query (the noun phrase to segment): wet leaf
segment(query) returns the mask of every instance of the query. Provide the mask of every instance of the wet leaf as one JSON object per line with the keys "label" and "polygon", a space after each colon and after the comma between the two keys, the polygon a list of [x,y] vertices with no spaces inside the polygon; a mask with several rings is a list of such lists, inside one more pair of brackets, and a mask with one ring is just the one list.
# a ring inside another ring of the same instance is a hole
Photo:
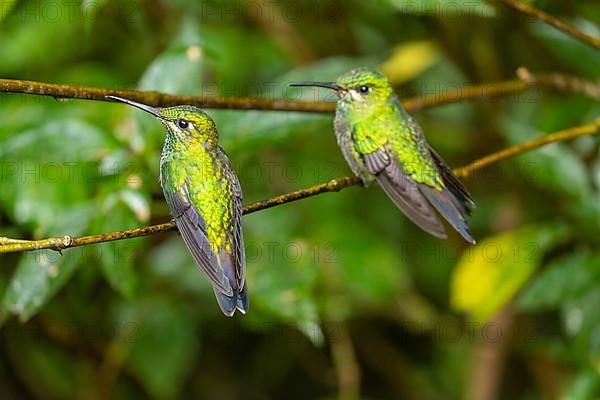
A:
{"label": "wet leaf", "polygon": [[47,250],[25,253],[22,257],[16,270],[12,277],[2,300],[2,315],[12,314],[17,315],[21,321],[26,321],[43,307],[66,283],[78,267],[90,254],[81,248],[63,250],[63,255],[53,250]]}

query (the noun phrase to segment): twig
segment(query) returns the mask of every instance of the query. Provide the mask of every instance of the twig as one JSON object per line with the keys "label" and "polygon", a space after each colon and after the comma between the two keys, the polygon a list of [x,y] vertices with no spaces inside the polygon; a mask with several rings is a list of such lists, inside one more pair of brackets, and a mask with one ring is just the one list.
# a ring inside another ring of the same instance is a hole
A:
{"label": "twig", "polygon": [[[8,238],[0,237],[0,253],[20,252],[44,249],[60,250],[85,245],[145,236],[157,233],[170,231],[176,229],[172,222],[157,225],[103,234],[78,237],[67,236],[56,238],[26,241]],[[600,117],[590,123],[578,126],[537,138],[521,144],[513,146],[477,160],[468,165],[454,170],[455,174],[460,177],[466,177],[476,170],[500,161],[551,143],[569,140],[577,137],[596,134],[600,128]],[[323,193],[336,192],[348,187],[360,185],[360,180],[356,177],[347,176],[333,179],[325,183],[302,189],[245,206],[243,210],[244,214],[248,214]]]}
{"label": "twig", "polygon": [[8,244],[25,243],[29,242],[28,240],[24,240],[16,239],[5,237],[0,237],[0,246]]}
{"label": "twig", "polygon": [[359,399],[360,393],[360,388],[361,372],[357,361],[350,334],[345,323],[341,321],[335,323],[336,328],[334,335],[328,336],[338,380],[339,400],[354,400]]}
{"label": "twig", "polygon": [[537,86],[541,86],[552,87],[558,90],[568,92],[579,93],[596,100],[600,100],[600,83],[588,81],[575,76],[554,73],[538,74],[534,75],[529,70],[524,67],[519,67],[516,72],[517,76],[521,81]]}
{"label": "twig", "polygon": [[600,100],[600,83],[590,82],[575,76],[565,74],[553,73],[532,74],[526,67],[519,67],[516,72],[518,79],[499,82],[468,86],[447,91],[442,94],[435,94],[408,99],[403,102],[404,107],[411,112],[463,101],[471,101],[478,98],[488,99],[492,101],[511,94],[516,94],[527,91],[533,86],[546,88],[566,92],[579,93],[596,100]]}
{"label": "twig", "polygon": [[[29,241],[0,237],[0,253],[20,252],[47,249],[51,249],[59,251],[64,249],[86,245],[125,239],[147,236],[154,234],[176,230],[176,226],[171,222],[159,224],[145,227],[102,234],[77,237],[66,235],[66,236]],[[322,184],[299,190],[247,205],[243,209],[243,214],[248,214],[323,193],[330,192],[337,192],[344,188],[360,184],[360,179],[356,177],[348,177],[336,178]]]}
{"label": "twig", "polygon": [[57,99],[77,99],[103,101],[114,101],[105,98],[110,95],[126,98],[152,106],[159,107],[173,105],[194,105],[202,108],[223,109],[292,111],[305,112],[330,113],[335,110],[335,103],[301,101],[290,101],[274,99],[240,98],[225,98],[194,96],[187,96],[171,95],[154,91],[122,90],[108,89],[74,85],[4,79],[0,79],[0,92],[29,94],[53,97]]}
{"label": "twig", "polygon": [[478,332],[472,364],[478,367],[472,368],[471,375],[466,390],[465,399],[470,400],[497,400],[500,396],[500,391],[502,375],[506,362],[506,354],[512,335],[508,333],[511,331],[514,320],[514,316],[510,304],[501,310],[487,325],[492,324],[500,333],[498,337],[493,337],[496,333],[492,330],[488,333],[484,330]]}
{"label": "twig", "polygon": [[[453,103],[465,101],[471,101],[478,98],[483,98],[489,100],[496,100],[504,96],[521,93],[530,89],[532,85],[538,85],[518,80],[508,80],[506,81],[461,87],[456,89],[446,91],[442,93],[416,97],[403,101],[403,106],[407,111],[412,112]],[[544,85],[552,87],[552,83],[544,82]]]}
{"label": "twig", "polygon": [[581,31],[575,27],[569,24],[559,20],[548,14],[542,11],[537,9],[529,4],[514,0],[499,0],[517,11],[539,19],[545,23],[554,27],[583,42],[597,49],[600,49],[600,38],[593,37]]}
{"label": "twig", "polygon": [[477,160],[464,167],[459,168],[454,171],[458,177],[465,177],[469,175],[475,170],[479,169],[517,155],[543,146],[547,144],[570,140],[582,136],[595,134],[600,128],[600,117],[590,123],[574,127],[561,131],[533,139],[524,143],[516,145],[492,154]]}
{"label": "twig", "polygon": [[[173,105],[194,105],[202,108],[219,109],[287,111],[321,113],[334,113],[336,104],[332,102],[290,101],[275,99],[235,98],[224,98],[193,96],[177,96],[153,91],[119,90],[72,85],[5,79],[0,79],[0,92],[37,95],[53,97],[57,99],[78,99],[104,101],[112,101],[105,98],[109,95],[126,98],[152,106],[159,107]],[[560,74],[546,74],[534,75],[528,73],[528,80],[510,80],[463,87],[440,94],[434,94],[412,98],[403,102],[404,107],[410,112],[456,102],[471,101],[477,98],[497,99],[502,96],[523,92],[530,89],[532,85],[553,89],[571,91],[576,90],[578,78]],[[600,90],[596,84],[596,91]]]}

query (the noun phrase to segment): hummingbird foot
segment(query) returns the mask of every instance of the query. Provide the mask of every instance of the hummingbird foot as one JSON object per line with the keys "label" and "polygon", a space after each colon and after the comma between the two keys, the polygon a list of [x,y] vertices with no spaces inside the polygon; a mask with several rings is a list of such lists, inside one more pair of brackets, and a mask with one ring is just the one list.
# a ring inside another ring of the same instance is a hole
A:
{"label": "hummingbird foot", "polygon": [[374,179],[373,177],[369,177],[359,176],[359,179],[360,177],[362,187],[366,188],[370,186],[373,183]]}

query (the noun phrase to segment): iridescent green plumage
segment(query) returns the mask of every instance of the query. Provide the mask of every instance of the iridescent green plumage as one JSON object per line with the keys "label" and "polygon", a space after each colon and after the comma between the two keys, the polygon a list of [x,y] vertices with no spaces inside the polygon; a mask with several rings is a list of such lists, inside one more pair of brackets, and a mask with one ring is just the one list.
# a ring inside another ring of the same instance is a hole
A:
{"label": "iridescent green plumage", "polygon": [[179,231],[195,261],[208,278],[213,286],[215,295],[222,310],[228,316],[233,315],[236,309],[246,313],[248,306],[247,292],[245,281],[245,258],[241,224],[242,212],[242,193],[240,185],[227,157],[218,144],[218,136],[215,124],[209,116],[200,109],[190,106],[178,106],[166,108],[155,108],[116,97],[109,97],[137,107],[151,113],[161,121],[167,132],[160,163],[160,181],[166,199]]}
{"label": "iridescent green plumage", "polygon": [[402,107],[387,78],[376,70],[362,68],[353,70],[343,75],[335,82],[308,82],[291,84],[295,86],[318,86],[335,90],[339,97],[334,125],[337,140],[347,162],[355,174],[360,177],[365,187],[376,180],[392,200],[413,222],[432,235],[442,238],[446,237],[445,229],[433,210],[432,205],[468,242],[475,243],[469,231],[466,220],[474,204],[468,192],[443,161],[427,144],[420,126]]}

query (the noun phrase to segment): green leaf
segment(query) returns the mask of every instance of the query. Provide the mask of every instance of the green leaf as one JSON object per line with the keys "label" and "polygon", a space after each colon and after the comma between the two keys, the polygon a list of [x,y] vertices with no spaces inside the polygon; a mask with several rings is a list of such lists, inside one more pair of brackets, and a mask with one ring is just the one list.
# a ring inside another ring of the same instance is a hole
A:
{"label": "green leaf", "polygon": [[[0,37],[0,58],[2,62],[0,66],[0,73],[5,76],[14,75],[36,68],[46,71],[59,67],[64,69],[66,60],[76,57],[88,48],[88,42],[85,37],[77,36],[83,18],[68,18],[68,10],[71,10],[69,0],[41,0],[27,10],[28,4],[22,5],[23,10],[13,8],[15,4],[9,4],[9,8],[14,12],[19,10],[23,13],[13,18],[6,18],[2,26],[3,31]],[[66,45],[72,42],[77,37],[79,41],[79,45]],[[45,60],[43,70],[36,60]],[[3,0],[0,5],[4,6],[7,2]],[[64,45],[57,46],[57,42]]]}
{"label": "green leaf", "polygon": [[585,367],[575,375],[573,381],[568,384],[564,394],[561,398],[572,400],[588,400],[596,397],[600,389],[600,375],[598,367],[596,370],[588,367]]}
{"label": "green leaf", "polygon": [[26,130],[12,136],[0,143],[0,161],[3,167],[1,179],[3,189],[0,193],[0,203],[12,219],[19,224],[29,225],[37,235],[63,235],[67,232],[72,235],[79,234],[87,228],[90,216],[94,212],[91,200],[94,186],[99,180],[98,161],[108,149],[110,145],[102,131],[94,126],[79,120],[69,118],[45,123],[38,127]]}
{"label": "green leaf", "polygon": [[[181,237],[177,234],[173,234],[169,238],[153,247],[148,255],[148,263],[152,272],[163,281],[173,285],[177,287],[179,291],[186,293],[199,294],[206,302],[213,301],[212,297],[214,297],[212,289],[210,285],[199,269],[195,264]],[[212,306],[217,306],[216,302],[209,304]]]}
{"label": "green leaf", "polygon": [[0,3],[0,23],[3,23],[10,15],[12,11],[18,2],[18,0],[5,0]]}
{"label": "green leaf", "polygon": [[512,299],[539,266],[543,255],[566,236],[567,230],[564,225],[547,225],[527,226],[484,239],[476,245],[466,250],[462,255],[451,278],[451,294],[450,301],[452,306],[455,310],[468,313],[473,320],[482,323],[490,319],[507,303]]}
{"label": "green leaf", "polygon": [[536,174],[532,177],[531,181],[542,188],[551,190],[559,194],[566,194],[578,199],[582,200],[588,197],[592,192],[585,165],[582,161],[574,152],[574,151],[565,145],[557,143],[523,155],[519,157],[519,161],[527,165],[534,166]]}
{"label": "green leaf", "polygon": [[1,143],[0,152],[0,159],[7,160],[32,160],[49,162],[74,161],[89,161],[99,159],[107,149],[108,143],[102,131],[95,126],[81,120],[73,118],[64,118],[64,119],[45,122],[34,128],[12,134],[8,139]]}
{"label": "green leaf", "polygon": [[[210,112],[218,127],[220,134],[220,141],[223,147],[231,153],[241,148],[246,152],[251,145],[254,150],[259,146],[267,146],[275,140],[280,140],[296,134],[314,135],[329,131],[333,134],[332,120],[333,116],[313,115],[306,113],[251,111],[242,112],[236,111],[216,110]],[[376,60],[372,58],[359,60],[344,58],[330,58],[307,67],[298,68],[275,79],[271,83],[259,97],[271,99],[276,98],[284,98],[288,100],[321,100],[336,101],[335,95],[326,90],[288,88],[288,83],[308,80],[323,81],[334,80],[340,75],[355,67],[359,61],[360,65],[375,66]]]}
{"label": "green leaf", "polygon": [[203,87],[203,94],[210,96],[241,97],[253,97],[259,94],[261,88],[271,84],[273,76],[287,71],[294,66],[289,59],[291,53],[281,46],[278,38],[268,32],[262,31],[249,30],[242,24],[227,24],[223,25],[211,24],[202,24],[202,36],[206,57],[206,65],[210,70],[210,78]]}
{"label": "green leaf", "polygon": [[[326,303],[325,314],[329,317],[339,318],[349,313],[349,302],[356,302],[355,307],[383,305],[390,302],[396,292],[405,282],[405,266],[393,249],[366,229],[359,221],[348,221],[343,225],[336,224],[337,218],[331,210],[332,218],[323,217],[320,222],[323,226],[314,228],[319,234],[317,242],[320,248],[320,258],[323,262],[324,276],[329,276],[328,285],[332,295],[325,297]],[[342,299],[336,295],[337,293],[345,293]]]}
{"label": "green leaf", "polygon": [[203,60],[204,56],[197,25],[190,19],[185,19],[181,26],[178,36],[170,48],[156,58],[148,67],[142,77],[139,85],[141,90],[154,90],[174,94],[199,94],[198,91],[201,87],[203,72]]}
{"label": "green leaf", "polygon": [[25,253],[11,279],[2,301],[2,315],[13,314],[18,316],[21,321],[25,321],[40,310],[66,283],[85,258],[86,250],[82,248],[63,250],[63,255],[53,250],[44,250]]}
{"label": "green leaf", "polygon": [[[575,151],[563,143],[554,143],[518,156],[517,160],[523,165],[523,169],[529,171],[528,181],[544,190],[549,190],[560,195],[566,195],[579,201],[584,201],[591,196],[592,190],[586,167]],[[544,134],[535,132],[536,130],[527,125],[506,121],[504,133],[513,145]]]}
{"label": "green leaf", "polygon": [[[564,32],[539,21],[532,21],[531,28],[534,35],[538,37],[549,51],[555,54],[559,59],[568,64],[581,73],[591,78],[596,78],[600,69],[600,58],[598,55],[597,50],[579,40],[572,37]],[[574,25],[583,31],[595,37],[600,36],[600,29],[588,21],[579,18]]]}
{"label": "green leaf", "polygon": [[[72,352],[61,346],[56,346],[53,341],[43,339],[35,334],[40,331],[30,324],[24,325],[13,323],[3,328],[3,339],[6,339],[7,353],[12,367],[19,378],[32,392],[36,397],[53,398],[67,398],[84,387],[90,387],[93,383],[94,370],[95,366],[89,359],[74,357]],[[67,335],[58,336],[64,339]],[[50,325],[54,328],[59,325]]]}
{"label": "green leaf", "polygon": [[[147,223],[149,219],[149,199],[138,191],[131,189],[123,189],[109,194],[99,209],[93,225],[94,229],[100,232],[109,232],[130,229],[140,227],[141,222]],[[141,238],[117,241],[99,244],[102,272],[112,287],[124,296],[131,298],[138,286],[138,277],[134,269],[145,240]]]}
{"label": "green leaf", "polygon": [[423,15],[438,15],[451,21],[459,21],[462,19],[466,19],[475,15],[491,18],[496,16],[496,9],[492,6],[481,0],[424,0],[410,1],[396,0],[386,0],[391,4],[400,12],[408,14]]}
{"label": "green leaf", "polygon": [[586,290],[600,282],[600,253],[592,253],[584,250],[580,250],[552,261],[522,294],[517,304],[521,310],[534,311],[560,307],[562,303],[572,300],[582,295]]}
{"label": "green leaf", "polygon": [[598,304],[600,304],[600,290],[597,285],[590,285],[587,291],[577,298],[568,301],[561,305],[561,319],[566,335],[572,339],[570,350],[574,357],[592,363],[599,374],[600,372],[600,341],[598,341],[598,332],[600,329],[600,316],[598,313]]}
{"label": "green leaf", "polygon": [[[318,319],[316,303],[312,291],[316,276],[315,271],[316,266],[310,261],[309,250],[309,244],[299,239],[286,240],[281,236],[276,240],[265,238],[257,241],[251,240],[246,242],[248,261],[248,282],[252,282],[250,304],[255,313],[251,316],[250,322],[273,321],[273,317],[282,322],[292,322],[302,325],[308,325],[315,324]],[[273,268],[272,265],[279,265],[279,268]]]}
{"label": "green leaf", "polygon": [[116,310],[116,316],[119,326],[129,326],[133,328],[131,337],[127,339],[131,346],[129,356],[125,363],[151,394],[155,398],[176,398],[181,389],[189,369],[195,359],[198,346],[198,330],[194,321],[193,310],[185,304],[175,299],[155,295],[151,298],[146,298],[139,301],[120,304]]}

